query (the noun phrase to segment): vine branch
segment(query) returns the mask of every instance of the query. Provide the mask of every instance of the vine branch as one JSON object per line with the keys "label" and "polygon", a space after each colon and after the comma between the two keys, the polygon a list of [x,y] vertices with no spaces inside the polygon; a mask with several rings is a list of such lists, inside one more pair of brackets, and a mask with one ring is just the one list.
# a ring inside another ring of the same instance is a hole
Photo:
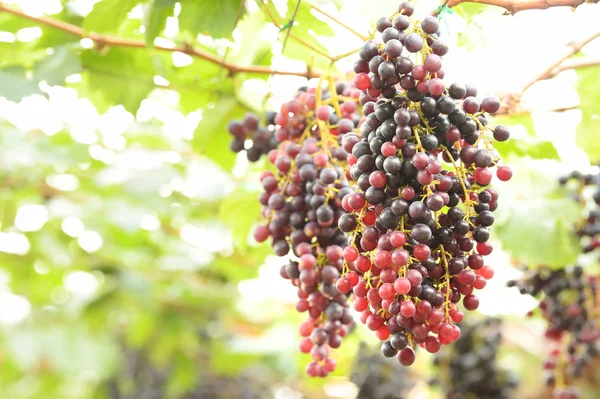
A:
{"label": "vine branch", "polygon": [[[87,32],[81,27],[62,21],[48,17],[42,16],[38,17],[27,14],[20,10],[6,5],[0,2],[0,12],[4,12],[25,19],[60,30],[66,33],[83,38],[89,38],[99,47],[107,46],[137,48],[147,48],[145,41],[140,40],[120,38],[107,35],[102,35],[92,32]],[[243,73],[252,73],[272,75],[286,75],[299,76],[309,78],[319,78],[322,74],[318,71],[311,70],[303,71],[279,70],[267,67],[250,65],[248,66],[239,65],[225,61],[212,53],[193,47],[187,44],[173,46],[155,45],[156,50],[171,52],[181,52],[210,62],[228,70],[230,74]]]}
{"label": "vine branch", "polygon": [[364,41],[368,41],[370,37],[362,34],[357,31],[348,25],[331,15],[322,10],[322,9],[311,3],[308,3],[310,7],[316,11],[334,22],[338,24]]}
{"label": "vine branch", "polygon": [[568,7],[575,8],[586,2],[591,3],[597,3],[599,0],[518,0],[449,0],[447,4],[448,7],[453,7],[463,3],[473,3],[489,5],[500,7],[506,9],[506,14],[514,15],[516,13],[520,11],[536,9],[545,9],[553,7]]}
{"label": "vine branch", "polygon": [[[569,68],[559,69],[567,60],[576,54],[586,45],[599,37],[600,37],[600,30],[599,30],[587,37],[583,40],[579,42],[573,42],[569,44],[569,50],[541,73],[533,80],[527,83],[523,88],[520,93],[521,95],[535,83],[539,81],[549,79],[557,75],[561,71]],[[573,63],[574,67],[578,64]]]}
{"label": "vine branch", "polygon": [[[596,65],[600,65],[600,58],[596,57],[591,57],[571,58],[575,55],[587,44],[600,37],[600,30],[599,30],[579,42],[573,42],[568,45],[568,50],[558,59],[533,79],[525,84],[519,92],[506,95],[502,100],[503,105],[498,114],[519,114],[524,112],[518,110],[523,95],[531,86],[540,81],[553,78],[561,72],[566,70],[577,69]],[[564,111],[562,110],[555,110],[558,112]]]}

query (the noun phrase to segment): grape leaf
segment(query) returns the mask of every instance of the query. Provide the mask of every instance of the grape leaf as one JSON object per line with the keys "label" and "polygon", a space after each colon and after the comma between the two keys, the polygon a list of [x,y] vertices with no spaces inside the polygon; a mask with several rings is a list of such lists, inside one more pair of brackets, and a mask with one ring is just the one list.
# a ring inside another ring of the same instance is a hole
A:
{"label": "grape leaf", "polygon": [[484,4],[468,3],[463,3],[452,8],[455,12],[468,22],[469,22],[476,16],[480,14],[490,7]]}
{"label": "grape leaf", "polygon": [[173,15],[174,10],[175,0],[152,0],[149,4],[144,5],[143,23],[145,30],[145,36],[146,44],[151,48],[154,44],[154,39],[165,29],[167,18]]}
{"label": "grape leaf", "polygon": [[93,9],[84,20],[83,27],[88,31],[101,32],[113,32],[117,31],[122,22],[127,18],[127,15],[138,2],[137,0],[102,0],[94,5]]}
{"label": "grape leaf", "polygon": [[228,60],[238,65],[271,65],[272,55],[272,44],[270,41],[260,37],[260,33],[264,27],[266,22],[266,17],[262,12],[248,13],[238,24],[238,28],[241,34],[241,38],[237,49],[232,51],[228,56]]}
{"label": "grape leaf", "polygon": [[591,67],[577,70],[578,80],[578,91],[580,98],[580,107],[582,114],[582,118],[577,128],[576,137],[576,142],[578,146],[582,148],[589,157],[592,163],[596,163],[600,162],[600,141],[598,138],[600,135],[600,112],[598,109],[598,104],[600,100],[600,81],[598,78],[600,75],[600,67]]}
{"label": "grape leaf", "polygon": [[[310,31],[314,32],[314,35],[319,36],[333,36],[334,32],[330,25],[325,21],[320,20],[312,13],[312,9],[306,1],[296,0],[288,0],[288,9],[285,17],[288,24],[293,19],[292,32],[303,38],[308,35],[310,35]],[[294,13],[298,3],[300,4],[294,17]]]}
{"label": "grape leaf", "polygon": [[261,211],[261,206],[257,199],[257,193],[243,190],[237,190],[231,194],[222,202],[219,210],[220,218],[232,231],[236,248],[243,248],[247,247],[247,242],[248,234],[252,225],[260,219]]}
{"label": "grape leaf", "polygon": [[40,94],[45,95],[40,89],[38,85],[38,81],[27,78],[23,67],[17,66],[9,66],[7,67],[0,68],[0,96],[3,96],[9,100],[14,101],[20,101],[23,97],[34,94]]}
{"label": "grape leaf", "polygon": [[529,135],[535,136],[534,123],[530,113],[525,114],[511,115],[505,115],[495,116],[494,119],[495,125],[503,124],[509,126],[518,125],[522,125],[527,131]]}
{"label": "grape leaf", "polygon": [[195,35],[200,34],[208,35],[214,38],[231,38],[242,0],[204,0],[200,1],[194,0],[183,0],[181,3],[181,12],[179,16],[179,24],[181,29],[188,31]]}
{"label": "grape leaf", "polygon": [[227,95],[219,99],[212,108],[204,108],[202,118],[195,132],[193,143],[193,148],[200,153],[209,158],[225,170],[229,171],[233,166],[235,162],[236,154],[230,151],[229,146],[231,139],[227,131],[228,122],[235,119],[241,119],[246,111],[243,107],[233,95]]}
{"label": "grape leaf", "polygon": [[498,152],[502,158],[508,158],[509,156],[526,157],[528,156],[535,159],[548,159],[561,160],[558,153],[552,142],[533,136],[522,136],[520,137],[511,137],[507,142],[495,142],[494,147]]}
{"label": "grape leaf", "polygon": [[81,70],[80,60],[77,54],[66,46],[55,47],[55,52],[37,63],[34,67],[34,76],[40,81],[44,80],[48,85],[59,85],[64,83],[66,77],[72,74],[79,73]]}
{"label": "grape leaf", "polygon": [[500,199],[494,231],[505,249],[515,258],[532,266],[543,265],[560,268],[576,261],[580,251],[579,243],[573,232],[573,226],[581,215],[581,210],[578,204],[567,196],[566,192],[558,187],[558,183],[552,184],[548,174],[540,171],[546,171],[557,165],[551,161],[527,160],[519,161],[515,158],[511,158],[511,164],[516,172],[509,184],[503,184],[499,190],[502,194]]}
{"label": "grape leaf", "polygon": [[113,104],[121,104],[129,111],[135,114],[141,102],[156,87],[153,80],[154,72],[151,54],[146,50],[137,50],[118,48],[110,48],[104,55],[95,51],[85,51],[82,55],[82,65],[90,76],[89,85],[92,90],[101,92],[106,101]]}

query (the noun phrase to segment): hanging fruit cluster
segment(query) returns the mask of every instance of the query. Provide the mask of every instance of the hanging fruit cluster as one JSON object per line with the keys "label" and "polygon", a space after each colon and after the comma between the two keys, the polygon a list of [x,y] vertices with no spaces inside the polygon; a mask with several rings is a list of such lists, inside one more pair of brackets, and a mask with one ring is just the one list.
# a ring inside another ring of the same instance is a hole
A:
{"label": "hanging fruit cluster", "polygon": [[381,349],[386,357],[396,356],[401,365],[412,365],[418,344],[431,353],[459,338],[463,314],[458,305],[473,311],[480,304],[474,290],[483,289],[494,271],[483,260],[494,249],[488,241],[499,194],[490,186],[495,168],[499,180],[511,179],[511,168],[502,165],[491,143],[508,139],[510,134],[506,126],[489,127],[486,114],[498,111],[501,102],[495,97],[478,98],[476,88],[459,84],[445,85],[441,58],[449,49],[440,37],[438,19],[429,16],[420,21],[414,18],[412,3],[403,2],[395,16],[377,20],[377,39],[367,41],[360,50],[352,84],[341,82],[336,85],[330,76],[321,78],[316,88],[303,88],[270,119],[270,128],[261,129],[251,116],[230,125],[234,150],[248,149],[248,157],[252,162],[266,152],[277,170],[260,175],[264,191],[260,196],[265,222],[253,232],[258,242],[269,239],[277,256],[293,255],[280,274],[298,288],[297,310],[309,314],[300,328],[300,350],[313,356],[306,372],[312,376],[325,376],[336,367],[328,348],[337,348],[353,320],[347,301],[351,296],[362,321],[384,342]]}
{"label": "hanging fruit cluster", "polygon": [[348,213],[339,219],[339,228],[349,235],[350,244],[344,251],[344,271],[337,283],[338,291],[355,293],[354,308],[361,313],[360,320],[383,341],[382,352],[387,357],[395,356],[402,365],[411,365],[415,359],[414,348],[418,345],[433,353],[461,336],[459,325],[464,316],[457,304],[462,303],[466,310],[475,310],[480,304],[474,290],[483,289],[494,271],[483,261],[492,251],[492,245],[488,242],[499,193],[490,186],[494,167],[499,180],[508,180],[513,172],[506,166],[499,166],[500,160],[492,145],[492,140],[505,141],[510,137],[506,126],[489,127],[486,114],[498,111],[501,102],[495,97],[478,98],[475,87],[460,84],[444,85],[441,57],[449,50],[440,37],[438,19],[429,16],[420,21],[411,18],[413,10],[411,3],[401,3],[397,16],[377,20],[377,29],[381,35],[381,41],[367,41],[359,52],[360,59],[355,65],[354,85],[363,91],[360,98],[365,116],[358,133],[347,133],[342,140],[343,147],[349,154],[350,175],[358,190],[344,198],[342,205]]}
{"label": "hanging fruit cluster", "polygon": [[[264,190],[260,196],[265,222],[254,230],[254,237],[259,243],[270,239],[276,256],[288,256],[290,249],[295,257],[281,268],[280,274],[297,288],[298,300],[296,307],[299,312],[307,313],[307,319],[298,328],[303,338],[300,343],[300,350],[311,355],[313,360],[306,368],[308,375],[324,377],[336,367],[335,361],[328,357],[330,348],[338,348],[353,321],[347,301],[348,295],[337,290],[335,285],[343,266],[342,251],[347,245],[347,236],[337,228],[338,219],[345,213],[341,205],[343,197],[353,192],[346,177],[348,155],[340,145],[340,137],[357,128],[361,109],[358,105],[359,91],[346,83],[335,84],[332,80],[322,81],[317,88],[300,88],[292,100],[282,105],[277,115],[271,115],[272,123],[270,129],[261,129],[252,124],[250,131],[270,131],[273,141],[261,136],[261,142],[275,142],[276,146],[268,152],[268,159],[276,168],[275,172],[264,172],[260,178]],[[254,117],[246,116],[242,122],[232,122],[233,137],[240,126],[245,127]],[[257,147],[254,141],[249,149]],[[330,83],[324,88],[324,82]]]}

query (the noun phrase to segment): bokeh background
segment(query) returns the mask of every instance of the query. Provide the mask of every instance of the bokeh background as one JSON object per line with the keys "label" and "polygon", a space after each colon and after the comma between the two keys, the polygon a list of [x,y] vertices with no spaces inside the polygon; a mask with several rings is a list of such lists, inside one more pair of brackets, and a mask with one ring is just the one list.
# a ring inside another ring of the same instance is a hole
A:
{"label": "bokeh background", "polygon": [[[278,273],[283,260],[272,255],[269,246],[254,244],[249,231],[260,222],[258,173],[268,167],[263,161],[251,166],[243,155],[230,153],[226,124],[249,110],[259,113],[276,108],[307,80],[302,77],[228,73],[214,64],[183,53],[106,46],[6,12],[0,14],[0,397],[8,399],[165,398],[355,398],[369,371],[384,391],[366,397],[397,393],[409,398],[442,398],[444,389],[427,383],[439,373],[425,352],[409,370],[380,360],[376,338],[359,325],[334,354],[339,369],[326,380],[309,380],[302,371],[309,355],[299,354],[297,327],[302,318],[294,311],[295,291]],[[497,185],[502,195],[494,232],[495,251],[488,261],[497,272],[481,295],[479,314],[468,314],[473,320],[501,317],[503,339],[497,366],[512,370],[521,382],[514,398],[549,398],[540,375],[547,345],[543,339],[543,321],[525,317],[537,301],[506,287],[507,280],[521,276],[520,266],[547,264],[557,268],[577,261],[579,249],[570,229],[583,210],[558,188],[557,177],[574,169],[593,172],[600,155],[600,66],[564,70],[551,79],[534,83],[524,94],[516,112],[496,117],[497,122],[513,126],[513,139],[498,149],[516,173],[512,182]],[[108,0],[18,0],[0,2],[36,18],[47,16],[96,32],[168,46],[187,43],[235,63],[302,71],[307,65],[319,69],[328,62],[291,40],[281,51],[285,35],[271,23],[253,0],[246,1],[246,14],[231,25],[232,1]],[[443,61],[448,81],[471,81],[485,94],[515,94],[568,51],[570,46],[599,30],[600,6],[584,4],[574,10],[559,8],[505,15],[502,8],[465,4],[443,13],[443,33],[453,48]],[[359,48],[362,40],[314,11],[302,8],[306,20],[292,30],[331,55]],[[365,35],[378,17],[394,13],[398,0],[311,1]],[[584,46],[579,56],[600,61],[600,39]],[[587,398],[600,397],[594,373],[581,383]],[[426,0],[416,3],[417,14],[425,15],[440,4]],[[281,21],[296,2],[274,1]],[[353,56],[335,64],[340,73],[351,69]],[[588,268],[598,267],[592,259],[579,259]]]}

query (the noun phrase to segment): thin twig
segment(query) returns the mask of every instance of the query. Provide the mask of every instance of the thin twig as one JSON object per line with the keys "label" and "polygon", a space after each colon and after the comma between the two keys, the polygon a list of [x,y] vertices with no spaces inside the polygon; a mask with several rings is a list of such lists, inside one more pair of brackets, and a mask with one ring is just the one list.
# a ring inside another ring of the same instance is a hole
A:
{"label": "thin twig", "polygon": [[360,38],[364,41],[365,41],[369,40],[370,36],[371,35],[364,35],[355,30],[351,27],[338,19],[322,10],[322,9],[311,3],[308,3],[310,7],[324,16],[346,29]]}
{"label": "thin twig", "polygon": [[288,20],[287,34],[284,39],[282,46],[282,54],[284,50],[292,28],[301,2],[301,0],[297,0],[295,8],[293,14],[290,20],[289,22]]}
{"label": "thin twig", "polygon": [[[289,32],[288,35],[290,38],[294,40],[318,54],[332,61],[335,59],[324,51],[316,47],[302,39]],[[267,4],[263,2],[259,2],[259,4],[262,4],[265,11],[267,15],[273,24],[280,30],[282,29],[280,24],[277,21],[269,9]]]}
{"label": "thin twig", "polygon": [[594,33],[583,40],[579,42],[575,43],[571,43],[567,52],[551,65],[547,68],[534,79],[526,84],[521,91],[521,95],[535,83],[539,81],[548,79],[556,75],[556,70],[568,59],[579,52],[584,46],[596,39],[600,36],[600,29]]}
{"label": "thin twig", "polygon": [[[448,0],[448,7],[454,7],[463,3],[473,3],[497,6],[506,9],[506,13],[513,15],[519,11],[537,9],[545,9],[553,7],[569,7],[574,8],[586,2],[586,0]],[[588,3],[597,3],[599,0],[592,0]]]}
{"label": "thin twig", "polygon": [[[88,38],[95,42],[98,46],[107,46],[137,48],[147,48],[146,42],[142,40],[128,39],[98,34],[91,32],[87,32],[79,26],[55,19],[43,16],[38,17],[29,15],[18,9],[0,3],[0,12],[5,12],[16,16],[25,19],[54,28],[75,36],[82,38]],[[228,70],[231,74],[240,73],[252,73],[272,75],[285,75],[300,76],[308,78],[314,78],[322,76],[320,72],[314,70],[300,71],[278,70],[267,67],[250,65],[244,66],[224,61],[212,53],[185,44],[173,46],[155,45],[154,49],[161,51],[176,52],[181,52],[210,62]]]}

